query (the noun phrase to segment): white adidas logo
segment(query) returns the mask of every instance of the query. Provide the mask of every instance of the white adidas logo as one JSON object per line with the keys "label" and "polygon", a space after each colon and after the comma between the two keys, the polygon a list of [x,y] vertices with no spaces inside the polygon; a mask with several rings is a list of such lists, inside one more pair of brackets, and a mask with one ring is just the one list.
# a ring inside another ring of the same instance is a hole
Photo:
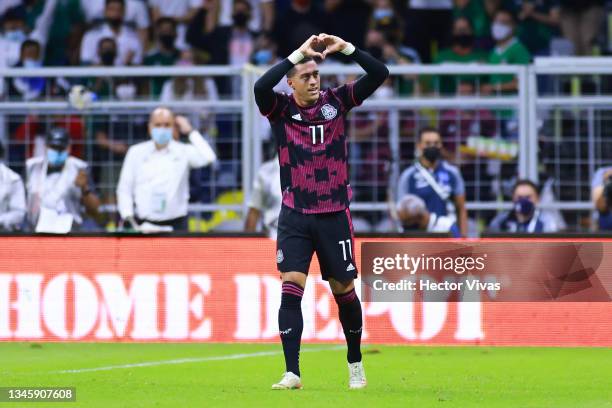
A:
{"label": "white adidas logo", "polygon": [[301,121],[302,119],[300,113],[298,113],[292,116],[292,118],[296,120]]}
{"label": "white adidas logo", "polygon": [[355,270],[355,268],[351,262],[346,269],[346,271],[351,271]]}

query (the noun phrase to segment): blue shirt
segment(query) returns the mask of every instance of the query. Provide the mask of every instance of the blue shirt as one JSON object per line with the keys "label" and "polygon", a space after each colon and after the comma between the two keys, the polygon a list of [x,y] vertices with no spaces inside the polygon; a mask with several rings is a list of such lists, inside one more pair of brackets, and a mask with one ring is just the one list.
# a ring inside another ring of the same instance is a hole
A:
{"label": "blue shirt", "polygon": [[[607,213],[598,212],[598,218],[599,230],[612,230],[612,211],[608,211]],[[612,166],[599,168],[594,175],[591,184],[591,189],[593,190],[598,187],[602,187],[604,183],[604,175],[607,171],[612,170]]]}
{"label": "blue shirt", "polygon": [[464,195],[465,191],[464,181],[457,167],[447,162],[442,160],[437,165],[433,170],[422,167],[425,171],[429,172],[439,185],[448,198],[445,200],[437,193],[420,171],[417,162],[402,172],[398,184],[396,201],[407,194],[414,194],[423,199],[429,212],[440,216],[455,215],[454,204],[452,200],[454,197]]}

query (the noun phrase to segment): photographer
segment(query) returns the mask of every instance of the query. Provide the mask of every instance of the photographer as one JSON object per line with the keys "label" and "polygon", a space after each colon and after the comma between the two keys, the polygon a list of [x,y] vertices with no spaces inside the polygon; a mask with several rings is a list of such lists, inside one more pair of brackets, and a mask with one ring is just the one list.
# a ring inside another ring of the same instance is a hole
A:
{"label": "photographer", "polygon": [[612,230],[612,214],[610,210],[612,206],[612,167],[605,167],[598,170],[594,176],[591,185],[591,195],[593,203],[598,212],[598,230]]}

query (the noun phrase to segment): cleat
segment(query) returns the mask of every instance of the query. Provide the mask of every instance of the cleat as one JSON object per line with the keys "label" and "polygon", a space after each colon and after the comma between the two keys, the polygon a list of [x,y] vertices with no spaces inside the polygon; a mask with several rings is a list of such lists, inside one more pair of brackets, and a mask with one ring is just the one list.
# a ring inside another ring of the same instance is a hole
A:
{"label": "cleat", "polygon": [[358,389],[365,388],[367,384],[365,373],[362,362],[358,362],[354,363],[348,363],[349,373],[349,389]]}
{"label": "cleat", "polygon": [[285,372],[281,381],[277,383],[272,385],[272,390],[276,390],[302,389],[301,378],[291,372]]}

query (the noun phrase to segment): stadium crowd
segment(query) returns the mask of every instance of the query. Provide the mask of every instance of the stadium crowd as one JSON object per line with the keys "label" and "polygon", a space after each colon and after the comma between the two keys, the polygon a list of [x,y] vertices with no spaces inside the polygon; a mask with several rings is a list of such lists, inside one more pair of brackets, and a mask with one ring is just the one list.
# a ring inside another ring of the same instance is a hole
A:
{"label": "stadium crowd", "polygon": [[[612,1],[594,0],[208,0],[3,0],[0,5],[0,67],[24,68],[74,66],[120,67],[124,66],[271,65],[292,52],[308,35],[324,32],[338,35],[388,64],[450,63],[528,64],[535,56],[558,55],[598,55],[609,52],[605,18]],[[463,184],[461,173],[479,170],[463,165],[460,170],[448,162],[475,125],[484,137],[497,133],[510,140],[516,139],[516,124],[511,115],[501,114],[501,129],[490,111],[447,110],[440,112],[433,143],[423,131],[415,142],[423,168],[428,166],[445,193],[430,182],[426,196],[408,185],[417,185],[421,169],[410,166],[414,157],[410,153],[397,186],[393,186],[396,208],[391,211],[405,228],[436,230],[443,228],[467,235],[465,200],[484,197]],[[130,145],[148,138],[147,120],[140,122],[141,140],[123,139],[121,126],[109,120],[94,131],[95,157],[87,157],[83,150],[85,131],[83,122],[76,116],[63,116],[44,122],[31,115],[8,124],[9,130],[3,141],[6,151],[1,156],[17,164],[10,175],[8,167],[0,168],[0,181],[10,186],[0,188],[0,229],[22,228],[23,223],[8,223],[5,211],[26,200],[14,182],[20,173],[30,175],[25,161],[38,153],[26,134],[46,133],[48,151],[54,130],[64,129],[70,141],[61,141],[59,154],[71,143],[75,182],[75,195],[89,212],[100,204],[93,184],[116,185]],[[101,99],[129,100],[146,97],[164,102],[173,100],[216,99],[226,96],[240,96],[240,84],[223,78],[156,78],[150,81],[97,77],[78,80]],[[434,76],[426,81],[404,76],[396,77],[374,95],[381,99],[396,92],[403,97],[428,92],[442,95],[511,94],[517,91],[517,79],[510,75],[467,75],[454,78]],[[495,230],[538,232],[555,230],[559,227],[538,219],[538,188],[528,180],[517,180],[514,167],[507,174],[511,184],[508,195],[516,209],[496,217],[490,227]],[[56,97],[66,97],[75,83],[62,78],[28,78],[0,80],[0,96],[5,100],[33,101]],[[600,229],[611,225],[606,196],[612,200],[612,187],[607,187],[612,173],[602,170],[593,181],[593,203],[601,214]],[[354,138],[367,140],[372,131],[368,126],[373,117],[357,112]],[[259,194],[247,220],[247,230],[254,230],[266,198]],[[389,148],[384,142],[358,152],[366,159],[375,151],[380,163],[389,158]],[[113,164],[81,173],[87,162],[103,159]],[[377,133],[386,128],[384,112],[376,114]],[[116,203],[114,190],[100,194],[103,203]],[[437,145],[439,157],[427,157]],[[447,208],[455,217],[445,221]],[[357,174],[362,178],[379,177],[371,174]],[[258,177],[258,191],[266,177]],[[275,221],[266,217],[265,224],[273,225]],[[268,163],[268,173],[276,172]],[[109,132],[109,126],[119,127]]]}

